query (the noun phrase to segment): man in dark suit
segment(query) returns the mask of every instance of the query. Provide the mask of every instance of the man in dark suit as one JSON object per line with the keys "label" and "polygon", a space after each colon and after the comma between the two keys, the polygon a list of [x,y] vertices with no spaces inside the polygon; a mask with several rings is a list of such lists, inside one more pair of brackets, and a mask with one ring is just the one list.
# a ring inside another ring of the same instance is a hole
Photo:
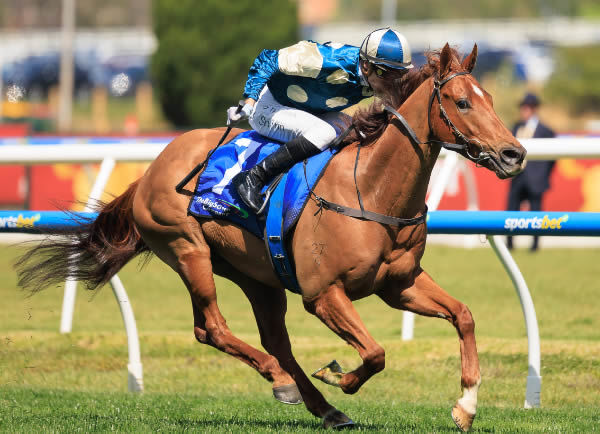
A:
{"label": "man in dark suit", "polygon": [[[523,201],[528,201],[530,210],[535,211],[541,210],[542,195],[549,187],[549,177],[556,161],[543,161],[537,160],[528,162],[524,171],[512,179],[509,192],[507,210],[520,210],[520,206]],[[548,127],[539,121],[537,113],[540,104],[540,100],[535,94],[528,93],[521,102],[519,108],[521,120],[513,128],[512,132],[518,139],[539,138],[550,138],[555,137],[555,133]],[[533,243],[530,250],[535,252],[538,248],[538,237],[534,236]],[[507,237],[507,248],[513,249],[512,237]]]}

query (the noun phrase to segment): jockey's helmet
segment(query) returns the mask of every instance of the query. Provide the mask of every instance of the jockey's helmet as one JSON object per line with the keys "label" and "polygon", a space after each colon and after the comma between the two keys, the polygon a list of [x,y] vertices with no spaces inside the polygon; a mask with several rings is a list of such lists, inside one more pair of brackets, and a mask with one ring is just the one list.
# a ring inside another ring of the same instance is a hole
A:
{"label": "jockey's helmet", "polygon": [[360,54],[361,58],[377,65],[384,66],[396,69],[408,69],[413,68],[411,56],[411,48],[405,36],[398,32],[388,27],[374,30],[366,36],[361,45],[360,50]]}

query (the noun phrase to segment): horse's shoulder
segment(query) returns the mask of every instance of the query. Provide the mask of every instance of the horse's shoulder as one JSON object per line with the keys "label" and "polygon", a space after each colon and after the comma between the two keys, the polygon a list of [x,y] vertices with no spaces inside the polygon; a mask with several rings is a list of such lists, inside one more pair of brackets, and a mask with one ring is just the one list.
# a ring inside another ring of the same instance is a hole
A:
{"label": "horse's shoulder", "polygon": [[332,173],[341,170],[346,170],[351,171],[353,170],[356,157],[357,147],[359,142],[353,142],[344,145],[334,156],[330,164],[325,168],[326,172]]}

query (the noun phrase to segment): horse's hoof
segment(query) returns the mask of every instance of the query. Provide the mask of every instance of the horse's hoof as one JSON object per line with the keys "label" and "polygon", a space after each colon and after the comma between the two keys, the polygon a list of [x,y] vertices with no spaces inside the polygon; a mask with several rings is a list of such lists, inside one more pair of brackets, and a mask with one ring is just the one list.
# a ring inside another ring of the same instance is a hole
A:
{"label": "horse's hoof", "polygon": [[344,429],[348,428],[352,428],[356,425],[351,419],[342,412],[334,408],[333,408],[324,415],[322,424],[323,428]]}
{"label": "horse's hoof", "polygon": [[343,370],[336,360],[334,360],[324,367],[316,371],[312,375],[312,377],[316,378],[328,384],[333,386],[340,387],[340,382],[344,374]]}
{"label": "horse's hoof", "polygon": [[304,401],[297,386],[295,383],[290,384],[273,388],[273,394],[276,399],[281,402],[285,404],[289,404],[293,405],[300,404]]}
{"label": "horse's hoof", "polygon": [[451,412],[452,418],[457,427],[462,431],[465,432],[469,431],[471,429],[473,422],[475,418],[475,414],[471,414],[467,412],[457,403],[453,408]]}

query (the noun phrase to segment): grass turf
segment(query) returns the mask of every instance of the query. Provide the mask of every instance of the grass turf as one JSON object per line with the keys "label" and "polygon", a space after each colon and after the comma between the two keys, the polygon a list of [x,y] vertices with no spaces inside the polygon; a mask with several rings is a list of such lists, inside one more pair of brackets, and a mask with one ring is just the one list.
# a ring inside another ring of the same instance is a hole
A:
{"label": "grass turf", "polygon": [[[18,250],[5,247],[0,254],[1,301],[0,323],[0,429],[6,431],[191,431],[312,431],[320,425],[302,406],[287,407],[272,400],[270,385],[247,366],[208,347],[194,343],[189,297],[175,274],[155,259],[141,272],[131,263],[120,275],[129,293],[140,333],[146,392],[141,396],[126,394],[126,339],[116,303],[108,287],[93,295],[79,290],[73,335],[58,335],[62,289],[50,289],[27,299],[17,290],[11,264]],[[522,411],[527,367],[527,342],[521,310],[510,281],[489,249],[464,250],[431,246],[425,255],[424,266],[442,286],[469,306],[475,318],[483,381],[475,430],[507,432],[530,431],[581,432],[599,430],[600,382],[600,321],[597,314],[597,268],[600,252],[593,250],[544,250],[535,255],[520,250],[515,256],[531,289],[540,326],[542,349],[542,410]],[[355,396],[346,396],[337,389],[319,384],[327,399],[355,420],[364,431],[439,432],[455,429],[448,413],[460,392],[460,361],[455,330],[444,321],[417,317],[415,341],[401,342],[401,313],[387,307],[374,296],[355,304],[370,332],[386,348],[386,370],[374,377]],[[303,309],[297,296],[289,295],[288,325],[298,361],[308,373],[335,358],[348,370],[360,364],[357,354]],[[218,282],[220,306],[234,333],[251,344],[260,345],[250,308],[238,289],[220,278]]]}

